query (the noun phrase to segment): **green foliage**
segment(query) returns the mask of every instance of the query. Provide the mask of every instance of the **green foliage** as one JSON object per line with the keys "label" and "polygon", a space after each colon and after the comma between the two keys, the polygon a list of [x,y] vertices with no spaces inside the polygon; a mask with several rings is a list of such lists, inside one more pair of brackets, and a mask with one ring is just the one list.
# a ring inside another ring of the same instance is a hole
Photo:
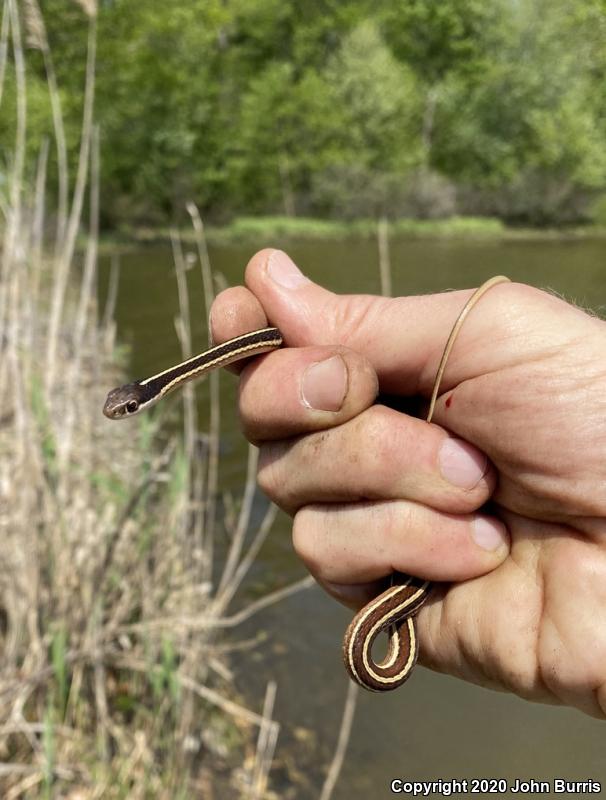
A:
{"label": "green foliage", "polygon": [[54,484],[57,472],[57,446],[41,381],[39,375],[33,374],[30,390],[30,400],[32,413],[38,427],[45,472],[50,484]]}
{"label": "green foliage", "polygon": [[350,32],[330,61],[326,73],[330,103],[337,120],[332,137],[332,153],[327,165],[317,165],[313,183],[315,205],[337,217],[385,216],[398,207],[397,199],[406,183],[406,175],[422,162],[422,154],[420,133],[421,99],[414,74],[406,65],[398,62],[383,40],[376,23],[367,19]]}
{"label": "green foliage", "polygon": [[[522,0],[513,4],[507,0],[412,0],[397,4],[381,0],[311,0],[303,4],[288,0],[194,0],[190,3],[110,0],[99,4],[96,115],[101,126],[103,207],[106,223],[164,223],[193,198],[206,216],[219,222],[236,214],[328,215],[339,218],[441,216],[460,211],[545,222],[586,217],[592,196],[606,187],[606,8],[601,0]],[[46,0],[43,6],[58,81],[72,163],[77,149],[86,56],[87,19],[73,0]],[[35,154],[43,137],[52,135],[42,53],[28,52],[28,148]],[[0,121],[0,164],[10,165],[14,134],[15,85],[8,69]],[[52,146],[49,175],[55,171]]]}
{"label": "green foliage", "polygon": [[261,237],[274,238],[298,237],[303,238],[331,238],[348,235],[350,228],[336,221],[313,219],[302,217],[267,216],[263,217],[238,217],[221,231],[231,240],[257,240]]}
{"label": "green foliage", "polygon": [[161,659],[159,664],[152,668],[150,675],[150,680],[156,701],[159,702],[167,691],[175,707],[180,699],[180,687],[177,670],[178,666],[176,652],[173,643],[168,637],[164,637],[162,641]]}
{"label": "green foliage", "polygon": [[481,0],[408,0],[404,4],[386,4],[386,9],[381,16],[388,40],[399,59],[409,64],[421,79],[431,85],[435,85],[454,72],[462,76],[475,73],[485,65],[495,29],[498,25],[501,2],[485,2]]}
{"label": "green foliage", "polygon": [[96,470],[91,472],[89,476],[91,483],[98,491],[102,500],[108,499],[122,505],[128,498],[128,488],[124,481],[118,476],[108,472],[100,470]]}
{"label": "green foliage", "polygon": [[590,210],[591,218],[597,225],[606,228],[606,194],[601,194],[594,202]]}
{"label": "green foliage", "polygon": [[176,451],[173,459],[171,463],[170,474],[167,489],[167,494],[170,500],[170,505],[174,508],[178,508],[186,494],[185,489],[188,478],[188,466],[186,454],[180,446]]}
{"label": "green foliage", "polygon": [[[232,243],[236,241],[258,241],[262,238],[273,240],[343,239],[355,236],[375,238],[377,234],[377,223],[375,219],[359,219],[352,223],[335,220],[323,220],[300,217],[266,217],[238,218],[220,230],[219,236]],[[503,223],[498,219],[486,217],[460,217],[452,216],[447,219],[399,219],[389,227],[392,232],[405,234],[409,236],[492,236],[504,234],[505,229]],[[606,221],[606,197],[604,203],[604,218]]]}
{"label": "green foliage", "polygon": [[69,687],[68,685],[67,654],[67,635],[64,625],[59,625],[53,633],[51,644],[51,659],[56,685],[56,690],[55,707],[57,708],[59,718],[63,719],[67,703]]}
{"label": "green foliage", "polygon": [[[383,168],[409,169],[419,163],[418,138],[421,115],[421,99],[413,72],[404,64],[398,62],[383,40],[377,27],[372,21],[366,20],[354,29],[343,41],[339,50],[331,60],[327,73],[332,99],[338,109],[341,141],[339,150],[343,159],[354,157],[360,162]],[[413,146],[412,151],[400,147],[403,139]]]}

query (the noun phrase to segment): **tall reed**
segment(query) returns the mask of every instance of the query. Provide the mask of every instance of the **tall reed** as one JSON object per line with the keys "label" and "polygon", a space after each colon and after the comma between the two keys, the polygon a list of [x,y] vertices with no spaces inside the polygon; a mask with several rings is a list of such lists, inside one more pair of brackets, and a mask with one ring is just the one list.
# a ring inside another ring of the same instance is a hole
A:
{"label": "tall reed", "polygon": [[[129,425],[114,425],[100,414],[106,389],[122,379],[115,364],[115,329],[113,314],[119,271],[114,265],[107,307],[100,310],[95,290],[99,207],[99,133],[94,117],[96,7],[90,0],[82,5],[90,20],[80,148],[73,183],[69,175],[59,93],[43,21],[36,1],[5,1],[0,29],[0,102],[5,80],[15,81],[17,102],[14,154],[1,204],[0,319],[0,620],[0,793],[2,797],[173,798],[206,795],[221,773],[243,797],[265,797],[279,727],[272,717],[276,686],[271,680],[256,712],[236,701],[219,631],[236,626],[266,606],[312,583],[309,578],[232,612],[231,604],[272,524],[276,510],[270,506],[257,531],[250,531],[257,451],[250,449],[246,484],[235,521],[217,519],[220,393],[218,375],[211,386],[211,425],[207,457],[201,457],[201,437],[191,396],[184,394],[184,434],[159,442],[159,417],[140,417]],[[27,25],[28,42],[42,51],[50,93],[55,145],[42,141],[31,181],[26,178],[27,88],[22,22]],[[179,237],[173,239],[181,311],[177,326],[184,355],[190,354],[189,303]],[[190,208],[209,303],[212,284],[201,219],[193,204]],[[48,163],[53,152],[59,175],[55,224],[46,219]],[[214,540],[221,523],[231,529],[231,543],[224,565],[216,564]],[[87,218],[86,244],[82,258],[74,246]],[[254,749],[249,768],[235,770]]]}

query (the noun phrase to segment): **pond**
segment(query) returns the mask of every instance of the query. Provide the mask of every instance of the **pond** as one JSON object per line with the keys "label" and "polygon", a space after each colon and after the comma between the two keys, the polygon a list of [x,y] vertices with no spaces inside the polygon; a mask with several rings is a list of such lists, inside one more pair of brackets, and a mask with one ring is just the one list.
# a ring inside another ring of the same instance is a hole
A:
{"label": "pond", "polygon": [[[390,779],[421,780],[492,778],[549,780],[559,776],[569,780],[606,779],[605,724],[571,710],[532,704],[507,695],[492,692],[419,668],[402,690],[383,696],[364,693],[359,698],[351,741],[334,799],[392,797]],[[275,716],[282,724],[276,759],[295,766],[307,786],[296,797],[315,798],[335,744],[347,686],[340,658],[340,640],[351,615],[315,588],[299,593],[258,615],[237,633],[250,638],[261,628],[269,634],[263,645],[234,659],[238,690],[258,708],[268,679],[279,682]],[[391,242],[393,294],[414,294],[477,286],[495,273],[551,290],[604,316],[606,305],[606,240],[569,237],[490,239],[399,239]],[[116,312],[119,341],[130,345],[129,377],[143,377],[182,359],[173,324],[179,306],[170,249],[150,248],[122,255],[119,297]],[[379,292],[377,243],[363,239],[347,241],[259,242],[257,247],[274,246],[285,248],[309,277],[339,293]],[[247,584],[252,595],[289,583],[305,574],[290,547],[290,520],[281,514]],[[236,489],[242,480],[247,460],[235,413],[235,378],[226,374],[222,381],[222,485]],[[225,245],[209,250],[213,269],[233,285],[241,282],[245,264],[257,248],[253,245]],[[195,352],[206,347],[206,321],[198,268],[188,271]],[[195,391],[203,421],[207,399],[207,385],[201,382]],[[109,259],[102,259],[100,274],[101,298],[107,285]],[[272,783],[279,794],[288,792],[277,770]]]}

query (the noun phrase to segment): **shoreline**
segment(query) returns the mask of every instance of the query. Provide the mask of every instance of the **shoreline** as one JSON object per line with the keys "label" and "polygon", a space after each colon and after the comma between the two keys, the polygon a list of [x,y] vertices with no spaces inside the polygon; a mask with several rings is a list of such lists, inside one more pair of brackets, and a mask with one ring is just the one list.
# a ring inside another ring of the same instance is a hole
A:
{"label": "shoreline", "polygon": [[[394,238],[437,238],[497,240],[510,241],[533,240],[537,241],[560,240],[601,239],[606,238],[606,227],[595,225],[582,225],[559,228],[510,227],[497,218],[467,217],[454,217],[441,220],[421,220],[405,219],[390,221],[388,225],[389,235]],[[225,225],[205,225],[208,242],[214,245],[234,245],[257,240],[262,237],[298,240],[339,240],[357,238],[374,238],[377,234],[377,224],[376,220],[334,221],[316,218],[269,216],[265,217],[239,217]],[[170,243],[171,226],[126,225],[120,229],[100,233],[100,252],[108,254],[118,249],[125,250]],[[195,235],[189,224],[185,224],[177,230],[185,243],[195,243]]]}

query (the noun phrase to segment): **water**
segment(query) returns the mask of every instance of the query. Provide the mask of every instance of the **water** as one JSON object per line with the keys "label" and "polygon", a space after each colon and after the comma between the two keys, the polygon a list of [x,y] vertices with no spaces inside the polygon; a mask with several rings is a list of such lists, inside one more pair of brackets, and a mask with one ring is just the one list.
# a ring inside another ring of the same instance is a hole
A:
{"label": "water", "polygon": [[[403,689],[386,696],[361,694],[348,753],[334,799],[396,797],[389,790],[390,779],[421,780],[492,778],[551,780],[556,776],[580,781],[592,778],[606,782],[605,725],[571,710],[527,703],[509,695],[492,692],[419,668]],[[277,753],[278,761],[297,770],[305,786],[296,797],[316,798],[335,742],[347,685],[340,659],[340,640],[351,615],[314,588],[265,611],[237,632],[250,637],[262,628],[270,634],[262,647],[235,662],[238,689],[258,708],[268,679],[279,681],[275,716],[283,725]],[[497,274],[552,290],[606,317],[606,241],[570,238],[502,240],[401,240],[390,243],[394,294],[418,294],[452,288],[472,287]],[[130,345],[129,375],[142,377],[181,359],[173,321],[179,307],[170,250],[155,248],[123,256],[117,317],[119,339]],[[285,247],[308,276],[337,292],[379,292],[376,242],[359,241],[290,243],[270,242]],[[305,574],[290,548],[290,521],[281,515],[251,575],[248,590],[255,594],[290,582]],[[236,426],[234,377],[226,375],[222,383],[222,486],[238,487],[245,467],[245,446]],[[225,246],[211,250],[212,267],[232,285],[241,282],[245,264],[256,248],[249,246]],[[206,321],[198,269],[188,272],[195,350],[206,347]],[[287,769],[276,769],[272,784],[281,793],[287,791]],[[197,389],[200,414],[204,420],[208,387],[203,383]],[[107,283],[108,263],[101,263],[101,295]]]}

